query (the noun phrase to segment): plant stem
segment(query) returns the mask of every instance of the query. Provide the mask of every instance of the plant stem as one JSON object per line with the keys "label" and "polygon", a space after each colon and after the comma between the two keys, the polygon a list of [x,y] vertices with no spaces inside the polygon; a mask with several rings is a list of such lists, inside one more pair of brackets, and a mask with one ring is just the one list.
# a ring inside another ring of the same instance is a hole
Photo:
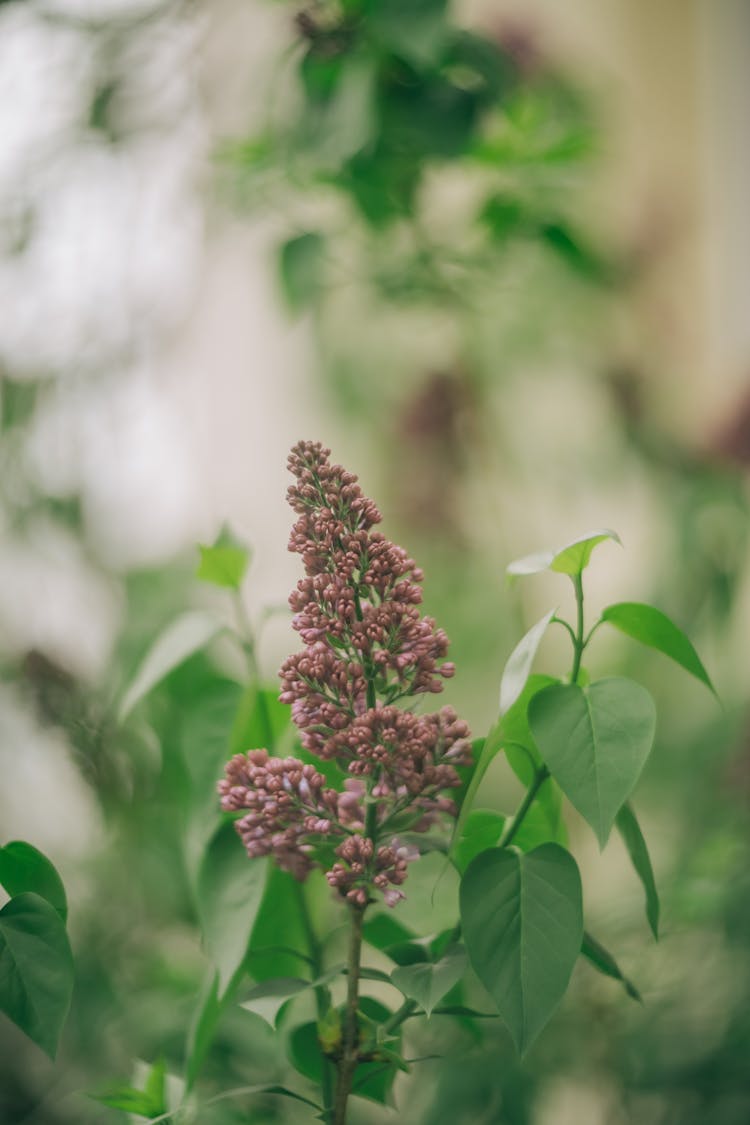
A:
{"label": "plant stem", "polygon": [[498,841],[498,847],[508,847],[518,831],[534,800],[542,784],[549,776],[549,771],[545,765],[537,770],[530,786],[518,810]]}
{"label": "plant stem", "polygon": [[347,1104],[358,1059],[358,1009],[361,949],[362,943],[363,920],[366,907],[353,904],[350,907],[350,937],[347,967],[347,996],[344,1017],[342,1039],[342,1052],[338,1064],[338,1074],[332,1121],[332,1125],[345,1125]]}
{"label": "plant stem", "polygon": [[405,1020],[409,1018],[417,1007],[417,1002],[411,999],[406,999],[397,1011],[381,1026],[384,1033],[390,1033],[402,1024]]}
{"label": "plant stem", "polygon": [[573,640],[574,646],[574,656],[571,674],[571,683],[577,683],[583,653],[586,643],[584,636],[584,602],[582,574],[578,573],[572,579],[575,591],[577,611],[577,620],[575,636]]}
{"label": "plant stem", "polygon": [[[296,892],[310,957],[310,961],[314,980],[321,976],[322,970],[321,946],[313,927],[303,885],[295,881],[294,885]],[[333,1102],[334,1078],[333,1066],[330,1060],[322,1053],[322,1078],[321,1085],[325,1110],[330,1110]],[[314,989],[318,1022],[324,1019],[330,1007],[330,993],[324,985],[318,985]]]}

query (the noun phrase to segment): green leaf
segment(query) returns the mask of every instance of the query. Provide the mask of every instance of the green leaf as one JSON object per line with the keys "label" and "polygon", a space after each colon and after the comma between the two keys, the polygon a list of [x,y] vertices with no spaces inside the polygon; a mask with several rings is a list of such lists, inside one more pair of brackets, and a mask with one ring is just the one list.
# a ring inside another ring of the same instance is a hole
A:
{"label": "green leaf", "polygon": [[142,1118],[149,1119],[165,1112],[164,1108],[157,1108],[147,1093],[127,1084],[117,1084],[98,1092],[90,1092],[87,1096],[93,1100],[109,1108],[116,1109]]}
{"label": "green leaf", "polygon": [[630,997],[638,1002],[642,1002],[642,997],[633,983],[623,974],[614,958],[587,930],[582,937],[581,955],[601,973],[613,979],[620,981]]}
{"label": "green leaf", "polygon": [[370,6],[369,24],[373,34],[381,43],[395,54],[418,67],[429,67],[437,62],[445,45],[449,28],[446,19],[447,0],[410,0],[406,6],[402,0],[379,0]]}
{"label": "green leaf", "polygon": [[501,682],[500,691],[499,712],[500,716],[505,715],[521,695],[529,677],[538,648],[555,612],[554,608],[543,616],[525,635],[512,652],[505,666]]}
{"label": "green leaf", "polygon": [[703,683],[716,695],[715,689],[694,647],[686,634],[658,609],[643,603],[626,602],[612,605],[604,609],[600,618],[632,638],[666,655]]}
{"label": "green leaf", "polygon": [[404,926],[391,914],[380,913],[372,916],[364,924],[363,930],[364,940],[377,949],[385,951],[390,947],[410,942],[413,935],[410,930]]}
{"label": "green leaf", "polygon": [[276,1019],[281,1008],[287,1001],[305,991],[326,983],[341,971],[337,969],[318,980],[312,981],[298,977],[282,977],[269,979],[255,985],[244,996],[240,1003],[241,1007],[258,1015],[272,1027],[276,1025]]}
{"label": "green leaf", "polygon": [[550,570],[573,577],[581,574],[588,564],[594,548],[600,543],[606,540],[613,540],[619,544],[621,542],[616,532],[606,529],[600,529],[590,532],[566,545],[555,550],[539,552],[516,560],[507,567],[507,573],[512,576],[522,576],[535,574]]}
{"label": "green leaf", "polygon": [[529,721],[532,733],[545,762],[565,794],[595,831],[601,847],[605,845],[617,812],[635,787],[653,744],[656,717],[654,701],[646,690],[632,681],[622,678],[611,678],[595,682],[585,689],[573,684],[553,685],[534,696],[529,705]]}
{"label": "green leaf", "polygon": [[458,871],[463,874],[473,859],[486,849],[496,846],[502,834],[506,821],[505,816],[493,810],[481,809],[474,809],[468,816],[464,824],[462,834],[453,852],[453,861]]}
{"label": "green leaf", "polygon": [[74,975],[73,960],[64,923],[58,911],[47,901],[35,893],[23,893],[11,899],[0,912],[0,1009],[50,1057],[54,1058],[71,999]]}
{"label": "green leaf", "polygon": [[227,1005],[230,995],[228,990],[223,999],[219,1000],[218,989],[218,972],[212,968],[201,991],[196,1009],[189,1024],[187,1037],[185,1067],[185,1091],[189,1093],[197,1078],[214,1036],[220,1018]]}
{"label": "green leaf", "polygon": [[283,244],[280,253],[280,270],[283,293],[291,312],[299,313],[313,301],[319,293],[322,281],[325,243],[323,238],[319,233],[309,232],[291,239]]}
{"label": "green leaf", "polygon": [[198,880],[198,904],[201,927],[208,953],[219,972],[218,993],[221,997],[246,954],[263,895],[267,871],[267,860],[248,857],[232,823],[226,822],[219,830],[211,842],[202,863]]}
{"label": "green leaf", "polygon": [[646,842],[635,814],[630,804],[626,802],[617,814],[616,826],[624,842],[634,868],[643,886],[646,897],[646,916],[654,936],[658,941],[658,932],[660,905],[652,866]]}
{"label": "green leaf", "polygon": [[118,711],[118,717],[121,723],[145,696],[172,671],[205,646],[222,630],[221,624],[208,614],[198,611],[191,611],[182,615],[167,627],[152,646],[142,661],[130,685],[122,696]]}
{"label": "green leaf", "polygon": [[249,563],[250,554],[247,548],[232,536],[228,528],[224,528],[212,546],[199,545],[200,563],[195,576],[203,581],[222,587],[239,591]]}
{"label": "green leaf", "polygon": [[[301,906],[300,886],[291,874],[273,864],[269,867],[264,894],[252,933],[248,961],[248,969],[254,979],[259,981],[286,976],[298,976],[310,962],[308,957],[309,947],[306,925]],[[253,863],[258,860],[247,861]]]}
{"label": "green leaf", "polygon": [[119,1109],[125,1112],[148,1119],[155,1118],[167,1112],[166,1095],[166,1064],[162,1058],[151,1067],[143,1091],[126,1084],[118,1084],[96,1093],[89,1093],[88,1097],[110,1108]]}
{"label": "green leaf", "polygon": [[67,900],[62,880],[52,863],[36,848],[24,841],[14,841],[0,849],[0,883],[11,897],[27,892],[33,892],[51,904],[65,922],[67,915]]}
{"label": "green leaf", "polygon": [[205,848],[221,822],[221,813],[216,788],[227,761],[231,756],[230,735],[242,698],[242,689],[238,684],[225,680],[218,680],[186,706],[181,716],[179,743],[186,774],[189,780],[189,806],[185,834],[186,865],[193,885],[196,879]]}
{"label": "green leaf", "polygon": [[466,966],[466,955],[463,947],[457,946],[448,950],[440,960],[435,963],[427,962],[398,967],[391,973],[391,981],[403,994],[406,998],[415,1000],[429,1018],[437,1004],[463,976]]}
{"label": "green leaf", "polygon": [[574,858],[557,844],[546,844],[524,855],[509,849],[490,849],[473,859],[461,883],[461,918],[466,947],[474,970],[494,1000],[521,1054],[525,1052],[545,1025],[564,994],[581,947],[583,927],[581,880]]}

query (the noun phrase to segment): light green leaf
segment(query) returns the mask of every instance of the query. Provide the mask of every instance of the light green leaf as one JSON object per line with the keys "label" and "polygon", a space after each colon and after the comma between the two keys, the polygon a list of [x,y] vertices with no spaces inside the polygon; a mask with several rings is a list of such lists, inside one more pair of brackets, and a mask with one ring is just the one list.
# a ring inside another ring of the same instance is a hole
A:
{"label": "light green leaf", "polygon": [[429,1018],[436,1005],[462,977],[466,967],[466,953],[462,947],[456,946],[447,951],[437,963],[423,962],[396,968],[391,975],[391,981],[403,994],[406,998],[415,1000]]}
{"label": "light green leaf", "polygon": [[603,849],[617,813],[634,788],[649,755],[654,739],[656,715],[654,702],[648,692],[638,684],[623,678],[611,678],[595,682],[585,689],[573,684],[552,685],[534,696],[529,705],[530,728],[544,761],[568,798],[593,828]]}
{"label": "light green leaf", "polygon": [[280,253],[280,268],[283,293],[291,312],[299,313],[313,301],[319,293],[322,281],[325,243],[322,236],[315,232],[309,232],[291,239],[283,244]]}
{"label": "light green leaf", "polygon": [[267,871],[267,859],[248,858],[232,823],[224,823],[211,842],[202,863],[198,879],[198,904],[201,927],[207,950],[219,973],[218,994],[220,999],[246,954],[257,914],[262,900]]}
{"label": "light green leaf", "polygon": [[250,551],[232,535],[228,528],[224,528],[212,546],[199,545],[200,563],[195,577],[214,585],[239,591],[249,563]]}
{"label": "light green leaf", "polygon": [[171,672],[204,647],[222,630],[221,624],[214,618],[200,611],[189,611],[170,624],[161,634],[143,659],[130,685],[124,693],[118,709],[119,721],[124,721],[137,704],[160,682]]}
{"label": "light green leaf", "polygon": [[630,804],[626,802],[618,812],[616,820],[616,826],[624,842],[634,868],[643,886],[646,897],[646,916],[654,936],[658,941],[658,932],[660,905],[652,866],[646,842],[635,814]]}
{"label": "light green leaf", "polygon": [[24,841],[14,841],[0,849],[0,883],[11,897],[27,892],[33,892],[47,901],[57,910],[64,922],[67,916],[67,900],[62,880],[52,863],[36,848]]}
{"label": "light green leaf", "polygon": [[621,543],[617,533],[608,529],[598,529],[587,533],[568,544],[554,550],[542,551],[516,560],[507,567],[507,573],[512,576],[526,576],[550,570],[573,577],[579,575],[587,566],[594,548],[603,541],[610,540]]}
{"label": "light green leaf", "polygon": [[582,937],[581,955],[602,974],[621,982],[627,993],[634,1000],[642,1003],[642,997],[633,983],[623,974],[614,958],[587,930]]}
{"label": "light green leaf", "polygon": [[89,1093],[88,1097],[108,1107],[151,1120],[167,1112],[166,1095],[166,1065],[164,1060],[158,1060],[150,1070],[143,1091],[126,1084],[119,1084],[95,1093]]}
{"label": "light green leaf", "polygon": [[525,635],[512,652],[505,666],[501,682],[500,691],[499,712],[500,716],[505,715],[521,695],[529,677],[538,648],[555,612],[553,608],[539,620]]}
{"label": "light green leaf", "polygon": [[581,947],[583,928],[581,880],[575,860],[567,851],[555,844],[546,844],[524,855],[509,849],[490,849],[473,859],[461,883],[461,919],[467,951],[474,970],[494,1000],[520,1052],[524,1053],[541,1031],[564,994]]}
{"label": "light green leaf", "polygon": [[54,1058],[71,999],[74,975],[73,960],[64,923],[58,911],[45,899],[34,893],[23,893],[11,899],[0,912],[0,1009],[50,1057]]}
{"label": "light green leaf", "polygon": [[688,636],[661,611],[647,604],[627,602],[612,605],[604,609],[601,619],[615,627],[628,636],[666,655],[703,683],[715,694],[715,690],[706,670]]}

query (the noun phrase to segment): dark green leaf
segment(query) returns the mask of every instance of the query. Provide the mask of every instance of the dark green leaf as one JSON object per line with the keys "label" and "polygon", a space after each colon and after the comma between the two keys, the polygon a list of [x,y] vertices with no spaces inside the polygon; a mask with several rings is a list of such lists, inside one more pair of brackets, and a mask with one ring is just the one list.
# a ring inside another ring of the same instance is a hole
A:
{"label": "dark green leaf", "polygon": [[555,550],[539,552],[516,560],[507,567],[508,574],[515,576],[530,575],[550,570],[573,577],[580,574],[587,566],[594,548],[604,540],[614,540],[617,544],[621,542],[616,532],[606,529],[600,529],[588,533],[566,545]]}
{"label": "dark green leaf", "polygon": [[555,612],[554,608],[543,616],[525,635],[512,652],[505,666],[500,687],[499,712],[500,716],[505,715],[521,695],[529,677],[538,648]]}
{"label": "dark green leaf", "polygon": [[652,866],[646,842],[635,814],[630,804],[626,802],[618,812],[616,820],[616,826],[624,842],[634,868],[643,886],[646,897],[646,915],[654,936],[658,941],[658,932],[660,905]]}
{"label": "dark green leaf", "polygon": [[466,947],[474,970],[494,1000],[520,1052],[524,1053],[545,1025],[564,994],[581,947],[583,931],[581,882],[577,866],[571,855],[556,844],[546,844],[524,855],[509,849],[489,849],[473,860],[461,884],[461,917]]}
{"label": "dark green leaf", "polygon": [[24,841],[14,841],[0,849],[0,883],[11,898],[27,891],[37,894],[51,904],[65,922],[67,915],[67,902],[64,887],[59,875],[52,863],[36,848]]}
{"label": "dark green leaf", "polygon": [[446,42],[448,27],[446,19],[447,0],[411,0],[405,5],[402,0],[379,0],[369,4],[370,11],[368,22],[373,34],[381,44],[397,55],[418,67],[434,65],[438,60]]}
{"label": "dark green leaf", "polygon": [[73,960],[64,923],[56,909],[48,902],[35,893],[23,893],[10,900],[0,912],[0,1009],[46,1053],[54,1058],[71,999],[73,984]]}
{"label": "dark green leaf", "polygon": [[655,731],[655,706],[649,693],[638,684],[623,678],[599,680],[585,689],[573,684],[552,685],[533,697],[529,706],[529,721],[533,735],[546,764],[568,798],[593,828],[602,848],[606,842],[617,812],[634,788],[651,750]]}
{"label": "dark green leaf", "polygon": [[162,680],[171,672],[215,638],[222,628],[221,624],[208,614],[197,611],[191,611],[184,614],[168,626],[154,643],[142,661],[131,683],[123,695],[118,710],[118,716],[121,723],[139,702]]}
{"label": "dark green leaf", "polygon": [[267,871],[267,860],[248,857],[232,823],[224,823],[213,839],[205,855],[198,877],[198,903],[201,926],[207,950],[219,973],[218,991],[220,998],[246,954],[263,895]]}
{"label": "dark green leaf", "polygon": [[280,267],[283,292],[290,310],[296,314],[312,303],[319,293],[322,281],[325,243],[320,233],[310,232],[298,236],[284,243],[280,252]]}
{"label": "dark green leaf", "polygon": [[634,1000],[642,1003],[642,997],[633,983],[623,974],[614,958],[591,934],[586,931],[583,936],[581,951],[582,956],[600,972],[604,975],[621,982],[627,993]]}
{"label": "dark green leaf", "polygon": [[411,941],[413,934],[395,918],[392,912],[388,914],[382,913],[374,915],[365,922],[363,929],[364,938],[369,944],[382,951],[390,947]]}
{"label": "dark green leaf", "polygon": [[213,545],[209,546],[199,545],[200,562],[196,575],[199,579],[218,586],[238,591],[247,570],[250,556],[248,549],[231,535],[230,530],[224,528]]}
{"label": "dark green leaf", "polygon": [[715,689],[694,647],[686,634],[658,609],[646,604],[628,602],[609,606],[602,612],[601,619],[632,638],[666,655],[702,682],[715,694]]}
{"label": "dark green leaf", "polygon": [[448,950],[440,960],[435,963],[427,962],[398,967],[391,975],[392,982],[403,994],[406,998],[415,1000],[429,1017],[436,1005],[462,977],[466,967],[466,954],[462,947],[458,946]]}

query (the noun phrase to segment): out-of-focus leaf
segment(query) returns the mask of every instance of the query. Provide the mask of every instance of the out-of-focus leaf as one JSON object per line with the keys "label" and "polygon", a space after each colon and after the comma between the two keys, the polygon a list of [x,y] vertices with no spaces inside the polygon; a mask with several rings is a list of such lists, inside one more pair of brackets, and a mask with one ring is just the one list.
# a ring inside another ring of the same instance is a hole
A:
{"label": "out-of-focus leaf", "polygon": [[625,634],[669,657],[708,687],[715,695],[715,690],[706,670],[688,636],[658,609],[647,604],[630,602],[611,605],[604,609],[600,618]]}
{"label": "out-of-focus leaf", "polygon": [[316,232],[308,232],[293,238],[284,243],[280,252],[280,275],[284,296],[291,311],[297,314],[311,304],[318,295],[321,287],[325,252],[325,241],[322,235]]}
{"label": "out-of-focus leaf", "polygon": [[199,545],[200,562],[196,575],[199,579],[218,586],[238,591],[248,567],[250,556],[249,550],[232,535],[228,528],[224,528],[212,546]]}
{"label": "out-of-focus leaf", "polygon": [[623,974],[613,956],[591,934],[586,931],[583,936],[581,954],[586,960],[602,974],[621,982],[627,993],[634,1000],[642,1003],[642,997],[633,983]]}
{"label": "out-of-focus leaf", "polygon": [[74,972],[72,955],[64,923],[58,911],[47,900],[31,892],[15,896],[0,911],[0,1009],[50,1057],[54,1058],[71,999]]}
{"label": "out-of-focus leaf", "polygon": [[598,681],[583,689],[575,684],[554,685],[535,695],[529,705],[529,724],[536,743],[546,764],[566,795],[594,830],[603,849],[617,813],[634,788],[651,750],[654,738],[656,717],[653,699],[644,688],[630,680],[614,677]]}
{"label": "out-of-focus leaf", "polygon": [[90,1098],[110,1108],[119,1109],[127,1113],[148,1119],[153,1119],[167,1112],[166,1095],[166,1065],[163,1059],[159,1059],[150,1069],[143,1090],[126,1084],[116,1085],[96,1093],[88,1093]]}
{"label": "out-of-focus leaf", "polygon": [[407,5],[400,0],[369,0],[368,25],[372,33],[381,45],[417,67],[429,67],[438,61],[447,41],[448,29],[446,18],[447,0],[410,0]]}
{"label": "out-of-focus leaf", "polygon": [[636,816],[630,804],[626,802],[618,812],[616,820],[616,826],[624,842],[634,868],[644,888],[646,899],[646,916],[654,936],[658,941],[658,933],[660,906],[653,870],[647,845]]}
{"label": "out-of-focus leaf", "polygon": [[120,722],[124,721],[137,704],[160,682],[171,672],[215,638],[222,628],[221,624],[208,614],[198,611],[191,611],[182,615],[165,629],[152,646],[142,661],[132,681],[122,696],[118,711]]}
{"label": "out-of-focus leaf", "polygon": [[471,862],[461,883],[461,919],[466,946],[473,968],[494,1000],[520,1052],[524,1053],[545,1025],[564,994],[581,947],[583,931],[581,882],[576,862],[567,851],[555,844],[546,844],[524,855],[509,849],[492,849],[484,852]]}
{"label": "out-of-focus leaf", "polygon": [[267,871],[267,861],[263,859],[249,859],[232,823],[226,823],[220,828],[207,849],[198,878],[198,903],[201,926],[207,950],[219,973],[218,996],[222,996],[246,954],[263,895]]}
{"label": "out-of-focus leaf", "polygon": [[33,892],[51,904],[65,922],[67,915],[67,900],[62,880],[52,863],[36,848],[24,841],[14,841],[0,848],[0,883],[11,897],[27,892]]}

